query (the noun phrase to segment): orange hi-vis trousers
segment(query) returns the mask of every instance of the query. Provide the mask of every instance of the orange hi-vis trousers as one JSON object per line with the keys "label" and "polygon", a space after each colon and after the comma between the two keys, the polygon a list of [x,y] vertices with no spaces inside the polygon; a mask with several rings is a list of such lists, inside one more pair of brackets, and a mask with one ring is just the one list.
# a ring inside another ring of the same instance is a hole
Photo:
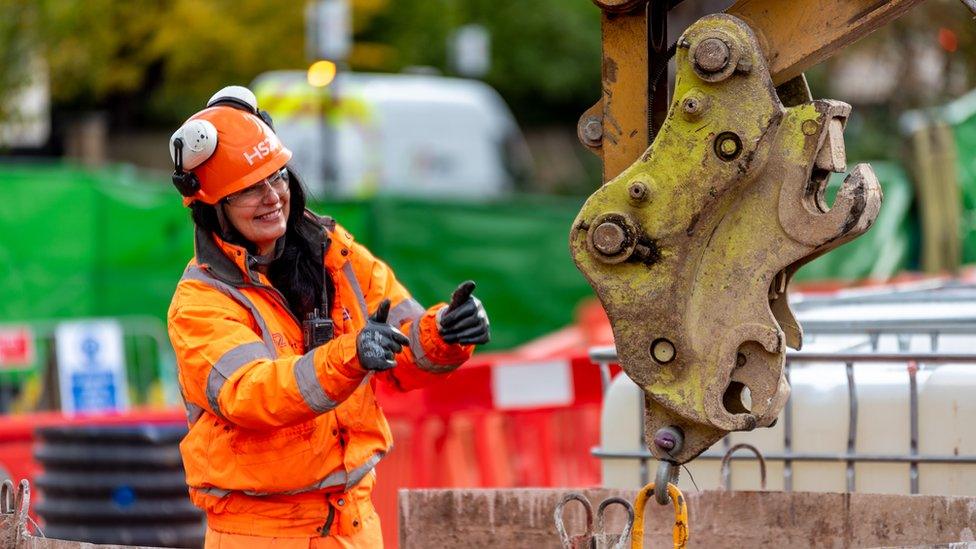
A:
{"label": "orange hi-vis trousers", "polygon": [[361,530],[350,536],[331,535],[326,537],[299,538],[291,537],[265,537],[217,532],[208,528],[206,535],[205,549],[362,549],[383,548],[383,541],[379,518],[376,514],[366,519]]}

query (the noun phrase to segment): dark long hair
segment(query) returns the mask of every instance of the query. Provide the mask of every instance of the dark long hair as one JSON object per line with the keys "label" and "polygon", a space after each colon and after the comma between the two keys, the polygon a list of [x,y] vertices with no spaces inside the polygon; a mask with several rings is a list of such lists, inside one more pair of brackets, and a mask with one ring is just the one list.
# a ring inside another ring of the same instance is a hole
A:
{"label": "dark long hair", "polygon": [[[286,224],[285,245],[281,255],[269,265],[268,277],[272,284],[285,297],[291,311],[299,321],[321,305],[321,293],[323,285],[332,281],[323,280],[322,253],[315,243],[309,241],[298,229],[306,208],[306,195],[303,182],[292,166],[288,165],[289,185],[289,216]],[[197,201],[191,204],[191,216],[195,224],[202,229],[218,235],[226,241],[244,247],[252,254],[257,254],[257,246],[245,238],[231,224],[225,232],[221,227],[215,206]]]}

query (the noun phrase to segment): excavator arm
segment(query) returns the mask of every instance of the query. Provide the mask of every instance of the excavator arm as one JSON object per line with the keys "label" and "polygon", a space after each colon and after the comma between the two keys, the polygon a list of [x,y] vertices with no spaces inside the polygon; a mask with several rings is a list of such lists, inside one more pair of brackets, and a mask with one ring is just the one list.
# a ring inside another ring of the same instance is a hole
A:
{"label": "excavator arm", "polygon": [[[908,11],[923,0],[740,0],[724,13],[707,16],[692,24],[670,48],[665,44],[667,11],[681,0],[593,0],[602,10],[603,60],[601,101],[583,113],[577,130],[582,143],[602,157],[604,184],[586,201],[572,227],[569,241],[573,258],[603,304],[612,325],[621,367],[645,392],[645,437],[653,454],[673,473],[676,466],[692,459],[729,433],[773,425],[788,398],[789,384],[784,373],[786,347],[800,348],[803,333],[786,300],[790,279],[800,266],[867,231],[879,212],[883,193],[871,167],[862,163],[851,170],[831,207],[822,197],[830,173],[847,171],[842,133],[851,107],[839,101],[813,100],[801,72]],[[673,55],[676,68],[673,97],[669,97],[667,62]]]}
{"label": "excavator arm", "polygon": [[[581,142],[604,160],[604,183],[616,176],[646,151],[667,112],[666,68],[669,48],[665,42],[667,11],[680,4],[682,0],[592,0],[603,12],[601,26],[603,48],[602,99],[581,116],[578,131]],[[901,16],[923,0],[739,0],[725,12],[746,22],[756,36],[773,82],[778,86],[802,74],[804,70],[825,60],[841,49]],[[976,0],[963,1],[976,13]]]}

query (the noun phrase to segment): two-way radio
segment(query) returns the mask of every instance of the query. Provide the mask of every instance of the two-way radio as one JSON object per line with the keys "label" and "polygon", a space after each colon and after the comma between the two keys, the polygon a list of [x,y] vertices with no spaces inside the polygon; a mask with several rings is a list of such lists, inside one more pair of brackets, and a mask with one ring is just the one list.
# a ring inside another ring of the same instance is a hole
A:
{"label": "two-way radio", "polygon": [[321,308],[315,308],[312,312],[307,314],[303,324],[303,330],[306,352],[318,347],[333,339],[335,334],[334,323],[330,317],[327,277],[329,276],[325,266],[325,256],[328,244],[323,241],[322,248],[322,257],[323,273],[321,299]]}

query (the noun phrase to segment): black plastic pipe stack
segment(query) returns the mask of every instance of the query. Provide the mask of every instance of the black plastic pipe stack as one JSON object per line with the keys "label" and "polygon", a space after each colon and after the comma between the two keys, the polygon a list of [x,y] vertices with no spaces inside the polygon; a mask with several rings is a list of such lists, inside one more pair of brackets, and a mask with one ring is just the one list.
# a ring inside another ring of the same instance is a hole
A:
{"label": "black plastic pipe stack", "polygon": [[178,444],[186,432],[186,425],[133,425],[44,427],[37,430],[38,445],[34,457],[45,470],[34,482],[42,493],[35,510],[41,518],[44,535],[51,538],[106,544],[136,545],[162,547],[202,547],[205,529],[203,513],[189,502]]}

